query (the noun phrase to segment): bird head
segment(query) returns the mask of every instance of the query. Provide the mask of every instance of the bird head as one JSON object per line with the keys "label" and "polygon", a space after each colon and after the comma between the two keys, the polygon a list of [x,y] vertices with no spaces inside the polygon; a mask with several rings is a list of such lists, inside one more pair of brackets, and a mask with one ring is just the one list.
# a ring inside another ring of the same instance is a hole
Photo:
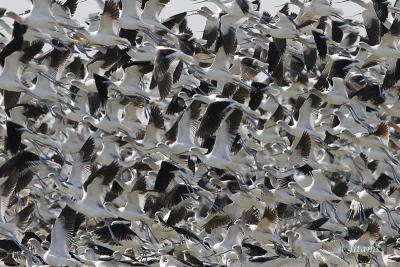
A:
{"label": "bird head", "polygon": [[112,256],[114,256],[112,257],[116,260],[121,260],[122,256],[122,253],[118,251],[115,251]]}
{"label": "bird head", "polygon": [[197,156],[197,155],[202,154],[202,152],[200,148],[196,147],[192,147],[189,149],[189,153],[192,155]]}
{"label": "bird head", "polygon": [[284,236],[291,237],[295,237],[296,236],[296,232],[292,230],[287,230],[284,234]]}
{"label": "bird head", "polygon": [[113,203],[109,202],[104,202],[104,206],[106,209],[107,210],[111,212],[116,210],[117,209]]}
{"label": "bird head", "polygon": [[166,143],[161,142],[156,145],[156,148],[159,149],[163,150],[168,149],[168,145],[173,143],[173,141],[167,140]]}
{"label": "bird head", "polygon": [[91,243],[92,241],[91,237],[88,235],[81,235],[79,238],[80,241],[84,243]]}
{"label": "bird head", "polygon": [[6,13],[5,11],[4,17],[6,17],[10,18],[20,23],[21,22],[19,22],[20,18],[18,14],[12,11],[7,11]]}
{"label": "bird head", "polygon": [[363,49],[367,51],[370,51],[371,50],[371,46],[364,42],[359,42],[359,46],[362,50]]}
{"label": "bird head", "polygon": [[261,189],[266,189],[266,186],[262,183],[257,183],[256,188]]}
{"label": "bird head", "polygon": [[124,251],[124,255],[128,256],[129,257],[135,257],[135,250],[133,248],[129,248]]}
{"label": "bird head", "polygon": [[297,183],[295,182],[289,182],[288,184],[288,188],[292,190],[293,190],[297,187]]}
{"label": "bird head", "polygon": [[39,241],[38,240],[34,238],[30,238],[27,243],[29,247],[33,248],[38,247],[40,247],[41,246]]}
{"label": "bird head", "polygon": [[242,254],[242,247],[238,244],[236,244],[232,246],[232,250],[239,254]]}
{"label": "bird head", "polygon": [[50,246],[50,242],[46,240],[42,242],[41,245],[42,247],[48,249]]}
{"label": "bird head", "polygon": [[82,122],[86,123],[90,123],[91,124],[95,122],[95,118],[91,116],[85,116],[82,118]]}
{"label": "bird head", "polygon": [[358,192],[352,191],[348,191],[346,195],[348,197],[351,199],[358,200],[359,198],[358,194],[356,193]]}
{"label": "bird head", "polygon": [[72,200],[71,199],[69,196],[65,195],[61,195],[60,197],[60,201],[62,201],[68,203]]}

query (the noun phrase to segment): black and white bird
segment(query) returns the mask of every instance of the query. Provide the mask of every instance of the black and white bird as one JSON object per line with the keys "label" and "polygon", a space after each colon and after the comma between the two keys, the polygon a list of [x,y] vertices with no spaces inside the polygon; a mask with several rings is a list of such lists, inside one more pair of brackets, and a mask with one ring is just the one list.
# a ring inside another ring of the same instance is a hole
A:
{"label": "black and white bird", "polygon": [[400,93],[400,32],[399,1],[371,0],[330,1],[326,0],[291,0],[274,11],[274,1],[242,0],[177,1],[163,0],[95,0],[89,0],[86,6],[78,0],[31,0],[22,14],[6,2],[0,11],[0,265],[9,266],[339,266],[397,266],[399,262],[400,188]]}

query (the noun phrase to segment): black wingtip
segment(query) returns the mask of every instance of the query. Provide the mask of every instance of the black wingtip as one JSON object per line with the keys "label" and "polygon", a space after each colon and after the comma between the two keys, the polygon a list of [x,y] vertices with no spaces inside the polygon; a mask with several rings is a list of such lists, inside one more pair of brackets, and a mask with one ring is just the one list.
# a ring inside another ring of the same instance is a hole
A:
{"label": "black wingtip", "polygon": [[99,98],[102,105],[104,107],[108,99],[108,89],[110,80],[107,78],[96,73],[93,74],[93,75],[98,93]]}

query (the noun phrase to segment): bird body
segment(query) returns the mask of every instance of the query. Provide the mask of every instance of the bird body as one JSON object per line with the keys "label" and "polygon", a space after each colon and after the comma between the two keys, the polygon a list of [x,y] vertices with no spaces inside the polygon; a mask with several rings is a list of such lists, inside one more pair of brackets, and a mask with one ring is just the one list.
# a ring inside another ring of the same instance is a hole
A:
{"label": "bird body", "polygon": [[[350,0],[345,4],[329,0],[288,1],[276,12],[263,0],[193,0],[191,11],[183,1],[157,0],[95,0],[99,9],[88,11],[79,0],[31,0],[27,11],[19,15],[9,3],[0,8],[0,236],[0,266],[252,266],[397,266],[400,260],[396,255],[400,242],[400,189],[399,155],[400,147],[400,99],[399,95],[400,61],[398,42],[400,37],[400,1],[372,0]],[[345,9],[350,4],[360,16],[349,16]]]}

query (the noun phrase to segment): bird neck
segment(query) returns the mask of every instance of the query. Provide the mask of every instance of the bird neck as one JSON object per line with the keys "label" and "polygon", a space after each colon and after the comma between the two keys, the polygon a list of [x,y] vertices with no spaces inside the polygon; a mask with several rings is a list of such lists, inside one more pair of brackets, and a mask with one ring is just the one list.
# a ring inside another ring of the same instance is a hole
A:
{"label": "bird neck", "polygon": [[32,244],[34,249],[39,256],[43,258],[44,254],[45,254],[45,250],[43,248],[40,244],[39,242],[33,242]]}
{"label": "bird neck", "polygon": [[238,242],[240,245],[241,241],[242,240],[238,240],[243,238],[243,230],[237,225],[232,225],[228,230],[228,232],[227,232],[223,242],[228,245],[231,246],[236,245]]}
{"label": "bird neck", "polygon": [[290,0],[290,3],[300,8],[303,8],[304,7],[304,3],[303,3],[298,0]]}
{"label": "bird neck", "polygon": [[65,198],[67,199],[64,199],[65,203],[70,207],[73,209],[76,209],[78,205],[77,205],[75,201],[69,198]]}
{"label": "bird neck", "polygon": [[207,103],[210,102],[209,99],[209,97],[201,94],[197,94],[195,97],[195,99],[200,101],[203,102]]}
{"label": "bird neck", "polygon": [[88,44],[90,39],[91,34],[85,29],[76,29],[74,35],[74,39],[76,39],[80,43],[84,44]]}
{"label": "bird neck", "polygon": [[92,249],[88,249],[90,250],[86,251],[85,255],[88,260],[91,261],[96,261],[97,259],[96,255]]}
{"label": "bird neck", "polygon": [[216,5],[222,10],[226,12],[228,12],[227,7],[221,2],[223,1],[217,0],[209,0]]}
{"label": "bird neck", "polygon": [[78,87],[81,91],[84,86],[85,88],[85,82],[81,80],[73,80],[69,83],[71,83],[71,85]]}
{"label": "bird neck", "polygon": [[206,159],[206,157],[200,150],[197,149],[193,150],[193,151],[196,157],[197,156],[203,163]]}
{"label": "bird neck", "polygon": [[128,194],[127,197],[126,207],[130,207],[130,208],[134,207],[136,209],[140,209],[140,204],[139,206],[140,201],[139,194],[136,192],[132,192]]}
{"label": "bird neck", "polygon": [[109,203],[105,203],[104,208],[109,212],[113,214],[117,214],[120,213],[119,207],[118,209],[114,204],[107,202]]}
{"label": "bird neck", "polygon": [[303,187],[301,186],[297,183],[293,183],[293,186],[296,191],[301,194],[305,194],[306,193]]}
{"label": "bird neck", "polygon": [[16,74],[18,74],[17,77],[20,77],[21,70],[19,62],[19,60],[18,58],[22,55],[19,53],[15,53],[14,51],[14,53],[7,57],[6,56],[5,63],[5,64],[0,75],[2,77],[6,76],[10,76],[15,77]]}
{"label": "bird neck", "polygon": [[131,0],[121,0],[122,2],[122,7],[121,18],[122,18],[126,16],[137,18],[139,18],[137,11],[136,5],[135,1],[133,4]]}
{"label": "bird neck", "polygon": [[290,126],[287,122],[283,121],[282,121],[280,125],[282,129],[290,133],[291,132],[291,128],[294,126]]}
{"label": "bird neck", "polygon": [[372,3],[371,1],[365,0],[350,0],[353,2],[357,4],[366,9],[370,8],[369,7]]}
{"label": "bird neck", "polygon": [[288,243],[291,244],[292,248],[293,246],[293,245],[297,239],[295,235],[294,234],[294,233],[290,234],[288,236]]}
{"label": "bird neck", "polygon": [[15,13],[10,11],[9,13],[8,11],[8,17],[12,19],[18,23],[20,24],[24,24],[24,25],[26,24],[23,18],[25,18]]}
{"label": "bird neck", "polygon": [[100,122],[98,122],[100,121],[91,116],[88,116],[87,119],[88,122],[92,125],[96,127],[98,126]]}
{"label": "bird neck", "polygon": [[130,104],[125,107],[125,116],[123,120],[125,122],[140,122],[138,117],[137,114],[137,108],[134,104]]}
{"label": "bird neck", "polygon": [[327,98],[325,94],[320,91],[316,89],[312,89],[310,92],[315,95],[322,99],[322,100],[326,100],[326,98]]}

